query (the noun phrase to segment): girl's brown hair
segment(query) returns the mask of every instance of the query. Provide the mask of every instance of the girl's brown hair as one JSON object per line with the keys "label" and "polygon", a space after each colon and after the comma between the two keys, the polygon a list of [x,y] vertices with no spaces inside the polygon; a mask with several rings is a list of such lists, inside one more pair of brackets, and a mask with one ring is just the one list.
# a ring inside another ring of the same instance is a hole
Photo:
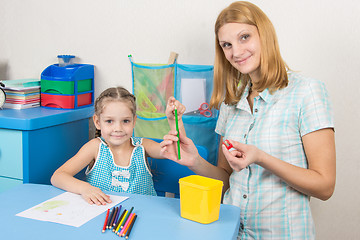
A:
{"label": "girl's brown hair", "polygon": [[[231,4],[220,13],[215,24],[215,46],[216,50],[215,54],[214,71],[214,88],[210,102],[210,106],[219,109],[220,105],[223,101],[227,104],[232,105],[236,104],[240,99],[246,86],[250,80],[249,75],[241,73],[228,62],[219,43],[218,36],[219,29],[227,23],[242,23],[252,25],[257,27],[261,43],[261,52],[260,69],[261,81],[257,84],[257,89],[252,89],[260,92],[269,87],[270,93],[276,90],[286,87],[288,83],[287,72],[287,66],[281,57],[278,42],[274,28],[271,22],[264,12],[254,4],[244,1],[239,1]],[[240,87],[238,86],[241,80]]]}
{"label": "girl's brown hair", "polygon": [[[134,117],[135,117],[136,113],[136,99],[134,95],[129,92],[129,91],[122,87],[113,87],[107,89],[101,93],[95,101],[95,114],[99,117],[103,110],[106,103],[113,101],[121,101],[127,103],[128,103],[130,109]],[[101,136],[101,132],[98,128],[97,130],[96,128],[95,137],[99,137]]]}

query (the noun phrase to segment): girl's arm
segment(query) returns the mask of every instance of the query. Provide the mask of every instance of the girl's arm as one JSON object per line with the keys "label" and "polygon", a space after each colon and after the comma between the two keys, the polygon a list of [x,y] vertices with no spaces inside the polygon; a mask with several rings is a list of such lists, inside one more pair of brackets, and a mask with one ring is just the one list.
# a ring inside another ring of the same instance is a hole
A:
{"label": "girl's arm", "polygon": [[244,144],[230,140],[236,150],[236,151],[229,152],[225,147],[222,147],[224,154],[232,168],[236,171],[239,171],[252,163],[255,163],[270,171],[279,177],[290,186],[299,191],[307,195],[315,197],[324,200],[329,199],[332,195],[335,187],[336,171],[336,159],[334,133],[332,128],[326,128],[307,134],[302,137],[303,145],[308,163],[308,169],[298,167],[274,157],[260,150],[254,146]]}
{"label": "girl's arm", "polygon": [[143,139],[142,144],[144,147],[146,153],[149,157],[158,159],[162,159],[164,158],[160,153],[161,148],[159,143],[150,139],[144,138]]}
{"label": "girl's arm", "polygon": [[93,139],[87,143],[79,150],[77,154],[66,162],[59,168],[55,171],[51,178],[52,185],[67,191],[82,195],[82,196],[88,203],[92,204],[94,203],[98,205],[102,204],[104,205],[111,202],[110,198],[99,189],[99,188],[91,186],[90,184],[84,181],[78,179],[73,176],[89,165],[92,160],[96,159],[99,145],[99,139]]}

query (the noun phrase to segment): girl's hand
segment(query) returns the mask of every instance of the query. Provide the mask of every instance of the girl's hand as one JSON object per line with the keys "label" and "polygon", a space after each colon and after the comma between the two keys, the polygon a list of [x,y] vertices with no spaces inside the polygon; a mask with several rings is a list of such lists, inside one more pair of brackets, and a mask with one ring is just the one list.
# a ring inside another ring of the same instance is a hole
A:
{"label": "girl's hand", "polygon": [[195,165],[196,165],[199,155],[199,154],[195,145],[192,141],[192,140],[181,134],[180,137],[180,151],[181,159],[178,159],[177,143],[178,139],[176,131],[170,131],[167,136],[166,134],[163,139],[164,139],[160,144],[161,149],[160,154],[163,157],[174,161],[180,164],[191,168]]}
{"label": "girl's hand", "polygon": [[169,120],[175,120],[175,105],[177,109],[178,119],[179,121],[187,108],[172,96],[168,99],[166,110],[166,115]]}
{"label": "girl's hand", "polygon": [[88,203],[92,205],[92,204],[101,205],[105,205],[112,202],[109,196],[102,192],[99,188],[92,186],[89,183],[89,186],[88,186],[81,191],[81,195]]}
{"label": "girl's hand", "polygon": [[228,150],[225,145],[222,145],[222,149],[223,153],[227,160],[230,166],[236,171],[240,171],[245,168],[249,165],[253,163],[258,163],[259,161],[259,157],[262,151],[260,150],[256,147],[252,145],[249,145],[245,144],[235,141],[231,140],[227,140],[234,146],[232,147],[236,150],[230,151]]}

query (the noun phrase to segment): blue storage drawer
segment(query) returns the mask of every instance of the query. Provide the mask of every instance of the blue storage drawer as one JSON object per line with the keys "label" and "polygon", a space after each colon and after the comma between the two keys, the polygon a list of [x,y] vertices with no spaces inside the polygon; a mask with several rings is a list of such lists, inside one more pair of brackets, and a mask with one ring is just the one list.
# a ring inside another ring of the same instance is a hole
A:
{"label": "blue storage drawer", "polygon": [[77,152],[89,139],[89,118],[93,115],[94,111],[93,107],[70,110],[46,109],[48,108],[36,107],[38,108],[24,109],[20,110],[8,109],[0,110],[0,191],[21,183],[29,183],[50,184],[50,179],[54,171]]}
{"label": "blue storage drawer", "polygon": [[22,142],[22,131],[19,130],[1,129],[0,130],[0,176],[18,179],[22,180],[23,172],[22,157],[23,159]]}

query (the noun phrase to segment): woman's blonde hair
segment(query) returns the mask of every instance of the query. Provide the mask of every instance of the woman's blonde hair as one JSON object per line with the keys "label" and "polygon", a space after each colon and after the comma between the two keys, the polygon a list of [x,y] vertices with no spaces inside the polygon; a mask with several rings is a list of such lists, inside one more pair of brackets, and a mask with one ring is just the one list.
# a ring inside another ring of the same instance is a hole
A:
{"label": "woman's blonde hair", "polygon": [[[275,30],[271,22],[264,12],[254,4],[244,1],[239,1],[231,4],[220,13],[215,24],[215,44],[214,81],[213,91],[210,103],[210,106],[219,109],[220,105],[223,101],[227,104],[232,105],[236,104],[240,99],[243,92],[250,79],[249,75],[240,73],[237,69],[233,67],[225,57],[224,53],[219,43],[218,36],[219,29],[227,23],[242,23],[252,25],[257,27],[261,43],[260,66],[260,71],[261,79],[257,86],[256,90],[260,92],[269,87],[270,93],[276,90],[286,87],[288,83],[287,72],[287,65],[282,59]],[[240,80],[241,83],[239,88]]]}
{"label": "woman's blonde hair", "polygon": [[[103,110],[106,103],[113,101],[119,101],[127,103],[134,117],[135,117],[136,113],[136,99],[134,95],[129,92],[129,91],[122,87],[113,87],[105,90],[101,93],[95,101],[95,114],[99,117]],[[101,133],[99,129],[96,129],[95,136],[96,137],[100,137]]]}

